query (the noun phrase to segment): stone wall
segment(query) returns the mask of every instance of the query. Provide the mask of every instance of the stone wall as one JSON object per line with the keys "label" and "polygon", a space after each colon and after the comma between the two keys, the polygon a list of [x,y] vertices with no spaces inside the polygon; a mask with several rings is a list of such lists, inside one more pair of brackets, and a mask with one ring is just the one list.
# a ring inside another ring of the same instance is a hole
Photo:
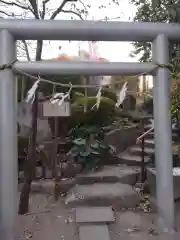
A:
{"label": "stone wall", "polygon": [[[156,170],[153,168],[148,168],[147,171],[147,180],[151,196],[154,198],[152,199],[156,199]],[[173,168],[173,178],[174,194],[174,198],[175,200],[179,200],[180,198],[180,187],[179,189],[180,183],[180,168]]]}
{"label": "stone wall", "polygon": [[108,133],[105,139],[108,143],[108,144],[113,145],[116,149],[117,153],[119,153],[123,151],[127,148],[136,143],[136,139],[142,134],[143,130],[142,131],[142,127],[139,123],[139,125],[134,126],[123,129],[117,129],[112,131]]}

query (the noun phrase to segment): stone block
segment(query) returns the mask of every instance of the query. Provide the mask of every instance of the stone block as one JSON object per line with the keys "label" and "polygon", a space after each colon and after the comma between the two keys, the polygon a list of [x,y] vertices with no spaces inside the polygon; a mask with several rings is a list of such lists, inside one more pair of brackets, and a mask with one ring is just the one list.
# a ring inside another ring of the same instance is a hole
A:
{"label": "stone block", "polygon": [[110,240],[109,232],[108,229],[107,225],[103,224],[105,225],[84,225],[79,227],[79,236],[80,240]]}
{"label": "stone block", "polygon": [[114,216],[114,212],[113,212],[111,207],[78,207],[80,208],[76,208],[76,222],[79,223],[103,223],[112,222],[115,220]]}
{"label": "stone block", "polygon": [[77,185],[69,191],[69,192],[66,198],[65,203],[72,206],[83,206],[87,205],[92,206],[112,206],[116,201],[116,206],[118,202],[119,207],[126,208],[130,208],[134,207],[139,203],[140,199],[139,195],[137,193],[133,188],[132,186],[125,184],[118,183],[112,184],[108,184],[100,183],[102,184],[82,185]]}
{"label": "stone block", "polygon": [[[147,171],[147,179],[152,197],[156,198],[156,170],[153,168],[148,168]],[[174,189],[174,198],[175,200],[180,198],[180,187],[179,189],[180,183],[180,168],[173,168],[173,173]]]}
{"label": "stone block", "polygon": [[142,134],[143,130],[141,123],[136,125],[132,126],[126,128],[118,129],[113,130],[106,134],[105,141],[107,141],[108,144],[113,145],[116,149],[117,153],[121,153],[122,152],[126,149],[132,145],[136,143],[136,139]]}
{"label": "stone block", "polygon": [[96,172],[93,172],[85,174],[81,174],[76,177],[77,183],[83,185],[87,184],[100,183],[100,182],[107,183],[115,183],[120,182],[125,184],[134,185],[136,182],[140,173],[140,169],[135,167],[131,167],[120,165],[116,166],[106,166],[102,169]]}

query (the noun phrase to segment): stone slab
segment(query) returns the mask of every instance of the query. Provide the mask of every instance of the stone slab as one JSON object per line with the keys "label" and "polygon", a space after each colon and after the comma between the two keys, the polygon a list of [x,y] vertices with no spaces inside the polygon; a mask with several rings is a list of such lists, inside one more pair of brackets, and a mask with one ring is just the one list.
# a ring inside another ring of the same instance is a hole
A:
{"label": "stone slab", "polygon": [[[140,166],[142,161],[142,157],[137,155],[134,155],[126,151],[127,152],[124,152],[118,155],[119,160],[120,158],[119,162],[122,164],[125,164],[129,166]],[[147,164],[149,161],[149,157],[147,156],[146,155],[144,159]]]}
{"label": "stone slab", "polygon": [[154,139],[145,139],[144,142],[145,146],[149,146],[154,147],[155,146],[155,142]]}
{"label": "stone slab", "polygon": [[[152,197],[156,198],[156,170],[153,168],[148,168],[147,171],[147,179]],[[175,200],[180,198],[180,187],[179,189],[180,183],[180,168],[173,168],[173,174],[174,190],[174,198]]]}
{"label": "stone slab", "polygon": [[100,182],[107,183],[113,183],[120,182],[126,184],[134,185],[136,182],[140,174],[140,169],[136,167],[131,167],[119,165],[117,166],[106,166],[102,169],[96,172],[90,172],[92,173],[78,175],[76,178],[77,183],[83,185],[87,184],[100,183]]}
{"label": "stone slab", "polygon": [[79,239],[82,240],[110,240],[109,232],[108,229],[107,225],[103,224],[104,225],[84,225],[79,227]]}
{"label": "stone slab", "polygon": [[77,185],[69,191],[69,192],[66,198],[65,203],[72,206],[96,206],[111,206],[115,203],[116,206],[119,206],[119,208],[130,208],[134,207],[139,203],[140,199],[140,197],[136,191],[134,190],[132,186],[125,184],[118,183],[110,184],[103,184],[105,183],[100,184],[96,183],[97,184],[87,185]]}
{"label": "stone slab", "polygon": [[[135,145],[137,146],[133,146],[129,148],[130,153],[136,155],[141,156],[142,152],[142,148],[143,147],[139,146]],[[155,149],[151,147],[145,147],[144,150],[145,157],[146,156],[153,154],[155,151]]]}
{"label": "stone slab", "polygon": [[80,208],[76,208],[76,222],[79,223],[101,223],[114,222],[115,218],[114,219],[114,214],[112,210],[112,207],[78,207]]}

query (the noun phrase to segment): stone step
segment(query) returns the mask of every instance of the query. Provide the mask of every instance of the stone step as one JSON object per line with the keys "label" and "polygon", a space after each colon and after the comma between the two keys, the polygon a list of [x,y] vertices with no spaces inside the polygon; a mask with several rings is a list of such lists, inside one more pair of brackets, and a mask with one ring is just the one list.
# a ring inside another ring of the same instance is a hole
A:
{"label": "stone step", "polygon": [[115,221],[115,218],[114,213],[112,209],[112,207],[77,207],[75,211],[76,223],[111,223]]}
{"label": "stone step", "polygon": [[154,147],[155,146],[155,142],[154,139],[145,139],[144,143],[146,147]]}
{"label": "stone step", "polygon": [[[148,139],[145,139],[144,142],[144,146],[150,148],[154,148],[155,144],[154,139],[152,138]],[[142,146],[141,142],[136,145],[141,147]]]}
{"label": "stone step", "polygon": [[[132,155],[136,155],[141,156],[142,152],[142,147],[140,146],[135,145],[137,146],[133,146],[129,148],[129,150]],[[148,156],[153,154],[155,150],[153,149],[155,148],[152,148],[144,147],[144,155]]]}
{"label": "stone step", "polygon": [[136,206],[139,202],[140,201],[140,197],[133,187],[129,185],[125,184],[117,183],[112,184],[96,183],[97,184],[87,185],[77,185],[74,187],[69,191],[65,201],[65,204],[72,207],[83,206],[114,206],[112,207],[117,209],[125,208],[132,208]]}
{"label": "stone step", "polygon": [[[36,177],[37,179],[41,179],[43,174],[43,172],[42,167],[36,167]],[[46,169],[46,178],[48,179],[52,178],[52,171],[48,169]],[[24,180],[24,171],[19,171],[19,178],[20,180]]]}
{"label": "stone step", "polygon": [[144,125],[144,127],[145,131],[146,131],[152,128],[152,124],[146,124],[148,125]]}
{"label": "stone step", "polygon": [[[144,128],[149,129],[153,127],[154,125],[154,119],[151,119],[145,122],[147,123],[144,124]],[[177,131],[179,126],[178,125],[177,123],[172,123],[172,131]]]}
{"label": "stone step", "polygon": [[[172,135],[173,139],[176,139],[178,137],[177,130],[176,129],[172,129]],[[150,132],[145,136],[145,139],[149,138],[153,138],[154,136],[154,130]],[[145,126],[144,128],[144,132],[148,131],[151,127]]]}
{"label": "stone step", "polygon": [[102,183],[100,182],[107,183],[113,183],[120,182],[126,184],[133,185],[135,184],[140,173],[140,169],[136,167],[132,167],[120,165],[116,166],[106,166],[100,170],[96,172],[92,172],[85,174],[81,174],[76,177],[76,182],[81,185],[91,184],[98,183]]}
{"label": "stone step", "polygon": [[[151,132],[147,134],[145,138],[146,139],[154,139],[154,132]],[[178,138],[178,136],[176,132],[172,131],[172,140],[176,141]]]}
{"label": "stone step", "polygon": [[154,132],[149,132],[145,137],[145,139],[154,139]]}
{"label": "stone step", "polygon": [[[118,157],[120,160],[119,162],[122,164],[124,164],[130,166],[140,166],[142,161],[142,157],[141,156],[133,155],[127,152],[126,152],[119,154]],[[148,156],[145,156],[145,162],[148,163],[150,159],[149,158]]]}
{"label": "stone step", "polygon": [[79,228],[79,239],[82,240],[110,240],[110,237],[108,228],[106,224],[101,224],[103,225],[81,225]]}

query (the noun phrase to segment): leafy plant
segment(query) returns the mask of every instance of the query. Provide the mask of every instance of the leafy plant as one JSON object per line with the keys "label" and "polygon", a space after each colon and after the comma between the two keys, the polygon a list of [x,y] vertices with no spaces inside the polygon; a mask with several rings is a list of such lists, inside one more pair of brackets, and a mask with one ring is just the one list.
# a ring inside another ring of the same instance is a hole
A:
{"label": "leafy plant", "polygon": [[[87,107],[90,111],[91,109],[94,105],[95,105],[97,100],[95,96],[91,96],[86,98],[85,96],[80,96],[73,102],[72,107],[79,106],[83,106],[83,108],[86,103],[87,105]],[[115,108],[114,107],[116,102],[117,101],[115,101],[108,97],[101,97],[100,108],[102,108],[103,109],[108,107],[110,110]]]}
{"label": "leafy plant", "polygon": [[178,121],[180,120],[180,83],[177,83],[173,90],[172,95],[171,108],[172,118]]}
{"label": "leafy plant", "polygon": [[88,127],[86,126],[77,126],[71,133],[73,139],[72,143],[72,147],[68,153],[68,155],[74,158],[75,162],[81,164],[84,170],[85,169],[95,169],[99,167],[109,161],[109,159],[113,156],[115,156],[115,151],[113,147],[105,142],[104,138],[106,130],[101,127],[95,126]]}
{"label": "leafy plant", "polygon": [[153,99],[151,98],[147,98],[144,102],[143,106],[143,110],[147,111],[148,114],[153,114]]}
{"label": "leafy plant", "polygon": [[102,91],[102,97],[108,98],[115,102],[115,104],[117,100],[117,96],[115,92],[113,91],[111,90],[113,89],[104,88]]}
{"label": "leafy plant", "polygon": [[[179,4],[179,0],[160,0],[162,1],[154,0],[147,1],[139,0],[129,0],[129,2],[133,4],[136,8],[136,13],[134,19],[135,22],[158,22],[175,23],[179,23],[180,21],[177,4]],[[144,62],[152,60],[151,59],[151,44],[146,42],[134,42],[133,45],[135,49],[135,51],[133,51],[132,56],[138,56],[140,61]],[[177,50],[179,43],[173,43],[172,46],[172,55],[177,55]],[[159,4],[153,4],[154,1],[161,3]]]}

